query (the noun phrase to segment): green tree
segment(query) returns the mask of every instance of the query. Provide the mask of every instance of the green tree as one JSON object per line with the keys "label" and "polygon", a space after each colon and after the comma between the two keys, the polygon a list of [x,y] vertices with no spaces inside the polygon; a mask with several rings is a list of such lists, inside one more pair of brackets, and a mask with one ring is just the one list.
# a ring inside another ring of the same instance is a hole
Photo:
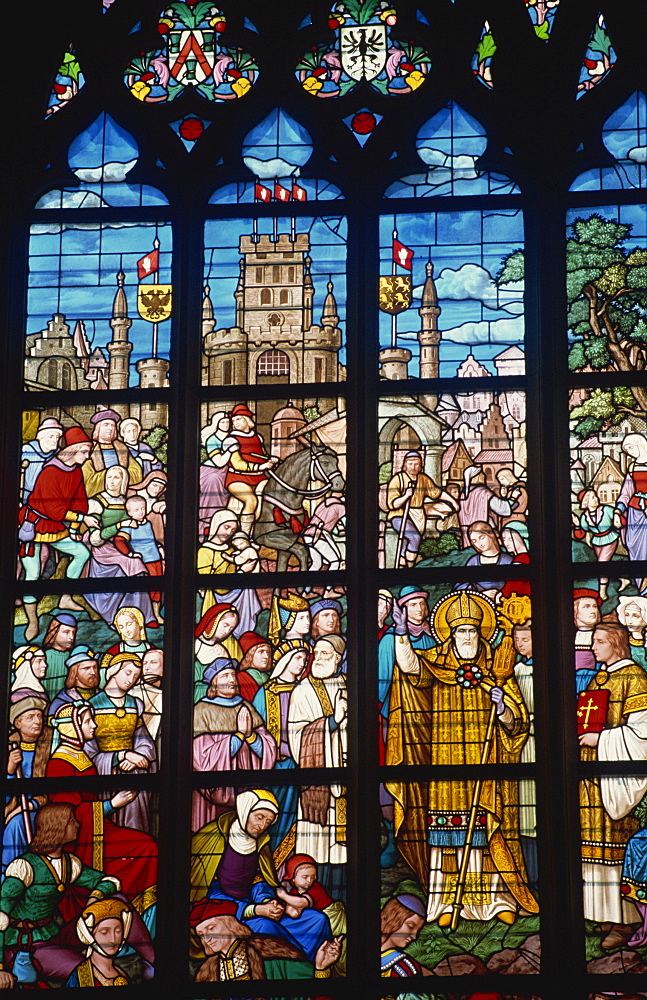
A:
{"label": "green tree", "polygon": [[[610,370],[629,372],[643,372],[647,365],[647,249],[626,247],[632,227],[594,214],[586,218],[578,218],[572,223],[566,245],[568,328],[570,336],[569,367],[571,371]],[[496,280],[499,285],[523,278],[524,260],[522,251],[516,251],[504,259]],[[647,388],[636,386],[631,389],[635,404],[647,410]]]}
{"label": "green tree", "polygon": [[581,440],[617,424],[622,420],[624,415],[635,412],[636,401],[630,389],[623,387],[608,390],[596,389],[592,390],[589,397],[580,405],[572,409],[570,416],[576,436]]}

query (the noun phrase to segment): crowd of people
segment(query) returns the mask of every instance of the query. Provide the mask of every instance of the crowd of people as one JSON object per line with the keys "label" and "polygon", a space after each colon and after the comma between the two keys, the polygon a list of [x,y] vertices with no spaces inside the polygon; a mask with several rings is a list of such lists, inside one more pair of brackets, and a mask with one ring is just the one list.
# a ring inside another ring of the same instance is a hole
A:
{"label": "crowd of people", "polygon": [[[201,431],[203,455],[200,467],[200,482],[198,572],[204,574],[247,573],[276,568],[277,550],[302,554],[303,568],[336,570],[345,567],[345,523],[344,480],[337,468],[330,474],[319,464],[309,463],[303,474],[293,457],[300,451],[308,458],[312,443],[304,435],[290,442],[290,462],[284,463],[269,453],[251,410],[240,402],[229,412],[217,411]],[[259,529],[265,493],[268,497],[270,525]],[[270,497],[268,487],[278,485],[278,494]]]}
{"label": "crowd of people", "polygon": [[[534,717],[532,629],[528,584],[511,581],[484,589],[478,584],[436,589],[433,607],[429,590],[408,585],[395,592],[380,591],[378,602],[381,760],[386,764],[529,763],[534,761]],[[485,781],[475,807],[474,781],[454,783],[438,779],[427,783],[387,782],[381,792],[384,845],[380,864],[391,869],[404,861],[417,876],[421,894],[408,916],[396,908],[404,925],[430,922],[449,927],[456,905],[463,920],[498,920],[509,924],[538,910],[535,791],[532,781]],[[647,598],[619,592],[608,598],[593,584],[574,589],[575,681],[578,694],[577,732],[583,760],[600,762],[647,760]],[[580,788],[584,913],[604,950],[643,946],[647,940],[647,815],[646,782],[645,778],[583,778]],[[395,954],[392,943],[386,950],[384,974],[411,975],[416,962]],[[465,849],[470,854],[461,894],[456,895],[456,878]],[[470,809],[476,808],[476,830],[467,843]],[[487,730],[491,712],[495,728]]]}
{"label": "crowd of people", "polygon": [[[647,557],[647,512],[645,508],[645,496],[647,489],[647,438],[642,433],[628,433],[623,439],[621,449],[627,465],[625,476],[614,503],[601,498],[602,484],[596,485],[594,476],[588,485],[573,497],[573,510],[572,514],[574,539],[585,545],[596,561],[609,562],[617,555],[632,561],[644,561]],[[634,581],[640,594],[647,593],[647,581],[641,577]],[[600,578],[600,590],[602,597],[606,597],[608,578]],[[630,580],[624,579],[623,586],[628,586]]]}
{"label": "crowd of people", "polygon": [[[19,576],[26,581],[64,577],[68,579],[160,576],[164,571],[164,540],[167,478],[160,458],[142,438],[142,426],[136,417],[123,417],[113,409],[99,409],[90,417],[88,430],[78,423],[65,427],[53,416],[42,419],[34,438],[23,444],[21,494],[18,514]],[[93,609],[109,624],[127,597],[116,593],[96,593],[86,598]],[[148,622],[162,622],[160,591],[138,594],[139,605]],[[39,632],[38,603],[34,596],[24,595],[23,605],[27,620],[25,639],[30,642]],[[61,607],[70,611],[83,610],[70,594],[61,599]]]}
{"label": "crowd of people", "polygon": [[487,483],[484,469],[475,465],[468,466],[463,473],[463,481],[451,480],[442,488],[423,470],[423,457],[420,451],[409,451],[404,455],[401,467],[380,490],[380,506],[382,512],[381,566],[388,568],[405,568],[414,566],[422,560],[458,550],[474,549],[467,565],[505,564],[515,561],[527,561],[528,543],[528,492],[524,481],[509,468],[500,468],[496,474],[496,484]]}
{"label": "crowd of people", "polygon": [[158,770],[164,653],[148,640],[143,615],[137,606],[122,606],[112,622],[118,640],[107,649],[95,650],[79,639],[80,618],[68,610],[52,612],[41,643],[23,643],[15,649],[12,659],[7,774],[10,784],[18,779],[59,778],[64,786],[46,794],[34,794],[21,783],[17,792],[7,797],[2,848],[2,885],[0,889],[0,931],[4,953],[4,971],[0,971],[0,988],[38,984],[79,986],[96,985],[123,985],[153,976],[157,870],[156,815],[150,791],[124,789],[109,794],[83,789],[84,782],[96,776],[150,774]]}

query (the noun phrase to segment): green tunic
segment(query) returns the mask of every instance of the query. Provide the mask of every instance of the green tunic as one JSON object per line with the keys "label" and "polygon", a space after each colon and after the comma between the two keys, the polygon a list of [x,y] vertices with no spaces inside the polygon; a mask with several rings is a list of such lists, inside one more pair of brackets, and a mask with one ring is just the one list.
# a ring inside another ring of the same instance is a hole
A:
{"label": "green tunic", "polygon": [[63,853],[63,870],[60,878],[41,855],[28,852],[9,864],[0,892],[0,949],[17,945],[21,936],[30,931],[34,942],[47,941],[59,931],[61,922],[57,907],[64,893],[59,887],[79,886],[107,897],[120,890],[119,881],[83,864],[76,856],[68,852]]}
{"label": "green tunic", "polygon": [[71,650],[59,650],[52,648],[46,649],[47,670],[42,682],[47,694],[50,703],[64,686],[64,683],[67,676],[67,660],[71,654]]}

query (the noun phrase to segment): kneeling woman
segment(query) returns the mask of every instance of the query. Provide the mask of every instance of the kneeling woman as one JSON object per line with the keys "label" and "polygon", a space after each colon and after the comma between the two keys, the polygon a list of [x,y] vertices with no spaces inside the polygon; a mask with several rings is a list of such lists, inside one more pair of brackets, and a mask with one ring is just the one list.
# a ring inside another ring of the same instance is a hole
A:
{"label": "kneeling woman", "polygon": [[268,829],[277,819],[279,810],[276,798],[266,790],[256,789],[239,793],[236,797],[235,810],[225,813],[196,833],[193,838],[192,886],[194,898],[227,899],[237,903],[236,918],[256,933],[272,935],[291,942],[313,963],[322,943],[334,940],[328,917],[322,912],[312,909],[304,910],[298,918],[287,917],[284,904],[277,899],[276,890],[279,884],[270,849]]}

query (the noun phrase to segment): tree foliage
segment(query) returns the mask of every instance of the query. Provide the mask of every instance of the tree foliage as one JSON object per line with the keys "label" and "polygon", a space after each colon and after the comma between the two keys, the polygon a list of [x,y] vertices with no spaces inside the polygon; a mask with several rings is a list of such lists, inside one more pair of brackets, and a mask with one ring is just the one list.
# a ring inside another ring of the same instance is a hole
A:
{"label": "tree foliage", "polygon": [[[586,218],[578,218],[571,224],[566,246],[568,325],[570,343],[569,365],[570,371],[590,371],[611,370],[627,372],[643,372],[647,366],[647,248],[627,246],[632,227],[595,213]],[[496,280],[498,285],[522,279],[524,271],[523,251],[516,251],[504,259]],[[634,405],[647,410],[647,389],[637,385],[632,391]]]}
{"label": "tree foliage", "polygon": [[572,409],[571,418],[576,436],[581,440],[608,428],[617,425],[627,414],[635,411],[636,401],[630,389],[625,387],[620,387],[612,389],[592,389],[590,396],[580,405]]}

